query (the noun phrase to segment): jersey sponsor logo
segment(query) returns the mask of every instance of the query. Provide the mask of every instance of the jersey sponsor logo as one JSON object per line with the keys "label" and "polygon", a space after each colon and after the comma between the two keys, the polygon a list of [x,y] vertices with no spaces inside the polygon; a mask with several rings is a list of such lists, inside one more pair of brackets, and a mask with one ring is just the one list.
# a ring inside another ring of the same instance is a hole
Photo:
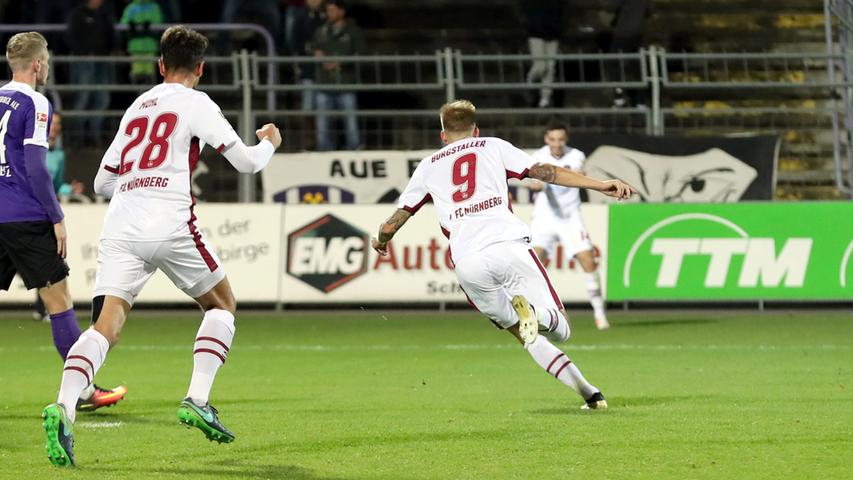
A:
{"label": "jersey sponsor logo", "polygon": [[[658,266],[655,283],[658,288],[674,289],[691,280],[681,274],[687,263],[692,271],[704,268],[704,275],[699,275],[705,288],[720,288],[736,286],[742,288],[768,287],[803,288],[814,240],[807,237],[794,237],[782,239],[751,237],[742,227],[727,219],[715,215],[700,213],[688,213],[673,216],[657,222],[642,233],[633,244],[628,254],[623,271],[623,284],[626,288],[631,286],[634,263]],[[719,232],[712,236],[677,235],[675,226],[684,223],[695,229],[698,223],[711,224],[715,226],[703,230]],[[730,275],[730,270],[739,263],[739,270],[735,267],[736,275]],[[635,262],[641,256],[651,256],[643,261]]]}
{"label": "jersey sponsor logo", "polygon": [[366,273],[369,249],[369,237],[367,233],[330,214],[322,217],[296,230],[288,235],[288,255],[286,269],[288,274],[324,293],[329,293]]}

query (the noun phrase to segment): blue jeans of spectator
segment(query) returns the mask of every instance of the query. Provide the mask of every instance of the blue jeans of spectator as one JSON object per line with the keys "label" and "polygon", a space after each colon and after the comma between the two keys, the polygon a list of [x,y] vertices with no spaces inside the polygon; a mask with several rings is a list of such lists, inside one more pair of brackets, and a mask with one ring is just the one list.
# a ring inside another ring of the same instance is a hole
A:
{"label": "blue jeans of spectator", "polygon": [[[73,109],[92,113],[108,110],[110,103],[110,93],[102,89],[98,89],[96,85],[113,83],[112,67],[106,63],[88,62],[86,63],[75,63],[70,66],[70,76],[72,85],[91,85],[96,86],[91,90],[77,92]],[[104,115],[97,115],[88,117],[82,117],[77,124],[78,129],[91,139],[98,139],[104,136],[103,126],[104,122]]]}
{"label": "blue jeans of spectator", "polygon": [[[356,114],[357,110],[356,94],[352,92],[315,92],[316,110],[325,111],[339,110],[345,112],[344,120],[346,135],[346,149],[351,150],[356,150],[360,148],[361,144],[358,123]],[[335,149],[334,137],[330,131],[330,116],[319,113],[316,117],[316,142],[318,151],[329,151]]]}

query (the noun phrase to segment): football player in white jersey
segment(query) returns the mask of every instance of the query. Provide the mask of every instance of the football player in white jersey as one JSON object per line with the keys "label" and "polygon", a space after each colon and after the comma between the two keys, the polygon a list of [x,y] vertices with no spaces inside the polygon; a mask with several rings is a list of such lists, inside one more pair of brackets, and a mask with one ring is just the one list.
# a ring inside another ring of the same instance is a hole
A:
{"label": "football player in white jersey", "polygon": [[[555,259],[557,244],[562,245],[564,254],[577,259],[585,273],[587,289],[594,312],[595,325],[600,330],[610,328],[605,313],[605,304],[602,293],[600,277],[592,243],[584,225],[580,210],[581,201],[579,189],[546,184],[532,179],[528,186],[535,191],[539,191],[535,199],[531,226],[533,247],[539,257]],[[546,145],[534,152],[532,156],[541,163],[548,163],[582,173],[585,154],[579,150],[568,146],[568,131],[564,124],[554,122],[548,125],[544,137]]]}
{"label": "football player in white jersey", "polygon": [[161,36],[159,67],[165,81],[139,96],[123,116],[118,133],[104,156],[95,181],[95,192],[111,198],[100,241],[93,304],[93,327],[86,331],[72,347],[66,360],[57,402],[46,407],[44,412],[48,456],[55,465],[73,465],[73,440],[74,406],[81,390],[87,386],[104,361],[108,351],[115,343],[137,295],[157,269],[162,270],[178,288],[197,301],[205,314],[195,339],[193,351],[194,366],[188,392],[177,410],[180,423],[199,428],[207,438],[221,443],[234,441],[234,436],[219,420],[217,411],[207,401],[215,375],[227,356],[233,339],[236,302],[220,262],[195,225],[194,199],[191,193],[191,175],[204,144],[214,147],[241,173],[256,173],[266,166],[281,141],[280,131],[271,123],[257,130],[258,144],[250,147],[245,145],[221,113],[219,107],[205,94],[195,89],[204,70],[203,56],[209,42],[204,36],[183,26],[173,26]]}
{"label": "football player in white jersey", "polygon": [[529,244],[530,232],[528,227],[512,213],[508,195],[507,179],[528,177],[562,186],[593,189],[617,198],[627,198],[634,193],[631,187],[617,180],[599,181],[562,167],[540,162],[502,139],[479,136],[474,105],[464,99],[443,105],[440,112],[442,127],[441,138],[446,146],[420,162],[398,203],[398,209],[380,226],[378,237],[372,240],[372,246],[381,255],[387,254],[388,242],[414,213],[430,199],[435,205],[440,226],[449,240],[452,259],[459,282],[472,304],[501,329],[506,329],[519,340],[538,365],[581,396],[586,403],[581,408],[594,409],[606,408],[607,404],[599,389],[587,382],[576,366],[550,341],[563,342],[569,338],[570,327],[561,302],[536,254]]}

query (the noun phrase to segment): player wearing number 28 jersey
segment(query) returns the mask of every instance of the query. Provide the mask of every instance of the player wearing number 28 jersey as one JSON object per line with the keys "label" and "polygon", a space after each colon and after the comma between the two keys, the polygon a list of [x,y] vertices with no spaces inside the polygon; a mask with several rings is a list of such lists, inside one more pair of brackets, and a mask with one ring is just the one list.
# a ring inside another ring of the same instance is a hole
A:
{"label": "player wearing number 28 jersey", "polygon": [[55,419],[56,429],[47,428],[48,456],[54,464],[65,465],[72,456],[67,439],[75,417],[68,403],[104,362],[107,352],[114,344],[135,299],[155,271],[160,269],[182,290],[198,302],[205,314],[195,339],[193,352],[194,366],[188,393],[178,408],[179,422],[199,428],[211,440],[230,443],[235,437],[219,420],[217,411],[207,402],[215,375],[226,359],[233,339],[236,302],[220,262],[195,225],[194,199],[191,193],[191,177],[203,146],[208,145],[220,152],[240,173],[256,173],[266,165],[282,140],[275,125],[267,124],[256,132],[260,142],[251,148],[244,144],[209,97],[195,88],[203,72],[203,55],[208,43],[205,37],[183,26],[174,26],[165,31],[161,39],[160,69],[165,81],[139,96],[127,110],[121,121],[117,135],[104,156],[95,181],[95,192],[111,198],[101,237],[93,304],[95,324],[73,346],[66,362],[58,402],[45,408],[45,417]]}
{"label": "player wearing number 28 jersey", "polygon": [[530,232],[526,224],[513,215],[508,196],[507,178],[530,178],[564,186],[594,189],[619,198],[631,196],[632,188],[616,180],[601,182],[555,165],[542,163],[505,141],[495,137],[480,137],[475,118],[475,108],[469,101],[456,101],[443,105],[440,114],[442,128],[441,137],[447,146],[420,162],[399,200],[397,211],[380,226],[378,238],[373,239],[373,248],[382,255],[387,254],[387,244],[409,217],[430,200],[434,203],[440,226],[449,240],[457,277],[470,302],[497,325],[513,334],[542,368],[579,394],[585,401],[584,408],[603,408],[607,405],[599,389],[588,383],[575,365],[550,340],[562,342],[568,339],[570,330],[563,308],[540,261],[529,244]]}

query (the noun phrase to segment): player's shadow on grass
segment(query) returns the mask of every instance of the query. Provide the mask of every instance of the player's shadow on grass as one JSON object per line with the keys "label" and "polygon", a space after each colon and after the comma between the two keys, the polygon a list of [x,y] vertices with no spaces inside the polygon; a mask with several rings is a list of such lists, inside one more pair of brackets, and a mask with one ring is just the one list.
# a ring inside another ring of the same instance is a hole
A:
{"label": "player's shadow on grass", "polygon": [[664,319],[652,320],[634,321],[618,324],[618,329],[629,328],[638,328],[654,326],[681,325],[688,325],[703,324],[718,323],[718,319],[702,318],[700,319]]}
{"label": "player's shadow on grass", "polygon": [[687,402],[694,402],[698,400],[712,400],[712,397],[708,395],[681,395],[679,396],[648,396],[608,398],[609,410],[604,412],[592,412],[581,410],[579,406],[571,405],[560,408],[549,408],[532,410],[528,413],[539,415],[568,415],[566,414],[588,415],[607,414],[608,412],[619,411],[630,412],[631,408],[637,407],[660,406],[679,404]]}

